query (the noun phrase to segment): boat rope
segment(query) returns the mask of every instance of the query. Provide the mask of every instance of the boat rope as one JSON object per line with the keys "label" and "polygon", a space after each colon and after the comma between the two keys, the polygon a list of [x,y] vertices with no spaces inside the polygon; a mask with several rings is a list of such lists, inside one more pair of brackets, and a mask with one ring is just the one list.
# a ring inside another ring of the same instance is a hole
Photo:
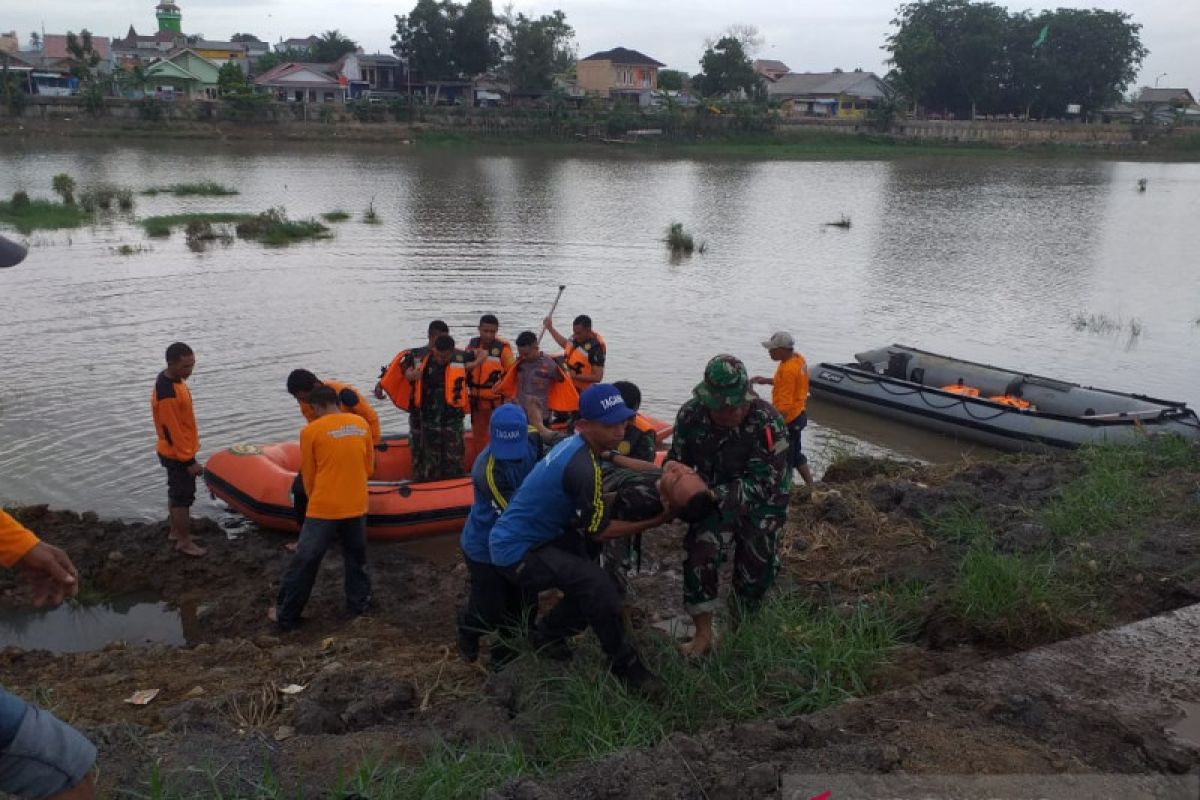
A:
{"label": "boat rope", "polygon": [[455,480],[444,480],[436,481],[437,486],[432,486],[421,483],[404,483],[397,486],[391,486],[381,489],[369,489],[369,495],[383,495],[395,492],[409,492],[414,493],[443,491],[448,489],[459,488],[471,484],[471,477],[466,477]]}
{"label": "boat rope", "polygon": [[864,385],[875,383],[886,393],[899,398],[916,394],[926,406],[941,411],[961,405],[968,416],[978,421],[989,421],[1018,410],[1013,408],[1001,407],[994,413],[987,415],[978,415],[973,409],[974,403],[968,403],[964,397],[950,396],[954,399],[943,397],[943,392],[935,396],[939,399],[950,399],[950,402],[940,405],[931,401],[926,395],[925,387],[913,388],[901,388],[895,390],[889,386],[888,382],[875,378],[862,378],[846,371],[845,375],[853,382]]}

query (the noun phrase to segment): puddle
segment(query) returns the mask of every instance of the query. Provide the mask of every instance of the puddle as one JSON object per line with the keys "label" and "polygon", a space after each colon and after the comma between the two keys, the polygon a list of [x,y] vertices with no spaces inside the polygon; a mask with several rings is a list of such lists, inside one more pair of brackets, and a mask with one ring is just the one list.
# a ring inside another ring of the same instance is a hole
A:
{"label": "puddle", "polygon": [[1200,747],[1200,703],[1181,701],[1176,701],[1183,714],[1182,718],[1172,723],[1166,728],[1167,732],[1176,738],[1195,747]]}
{"label": "puddle", "polygon": [[152,596],[135,595],[100,604],[86,606],[66,604],[51,610],[25,608],[9,610],[0,616],[0,647],[15,647],[26,650],[46,650],[58,653],[74,653],[98,650],[115,641],[122,641],[131,646],[159,643],[174,646],[185,646],[184,621],[180,610]]}

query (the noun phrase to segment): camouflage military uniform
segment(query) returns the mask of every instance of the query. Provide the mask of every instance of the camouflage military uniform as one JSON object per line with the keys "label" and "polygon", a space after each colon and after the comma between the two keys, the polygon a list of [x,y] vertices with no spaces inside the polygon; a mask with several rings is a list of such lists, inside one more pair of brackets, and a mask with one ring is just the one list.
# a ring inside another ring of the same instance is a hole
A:
{"label": "camouflage military uniform", "polygon": [[462,476],[465,470],[464,413],[446,402],[445,382],[446,370],[431,357],[425,367],[422,377],[421,407],[410,418],[410,444],[413,468],[413,480],[419,482],[443,480]]}
{"label": "camouflage military uniform", "polygon": [[[685,540],[686,558],[684,564],[685,604],[690,615],[714,611],[718,601],[719,567],[734,546],[734,591],[746,609],[756,608],[772,585],[778,569],[777,537],[785,519],[792,477],[788,464],[788,439],[784,420],[771,404],[752,393],[743,363],[731,356],[717,356],[706,367],[705,380],[678,412],[673,441],[666,459],[690,466],[708,483],[715,496],[715,508],[702,519],[690,524]],[[747,416],[737,428],[722,428],[711,421],[708,409],[746,404],[751,404]]]}
{"label": "camouflage military uniform", "polygon": [[[606,461],[601,465],[604,494],[611,496],[611,516],[617,520],[640,521],[652,518],[663,511],[657,487],[661,472],[646,473],[618,467]],[[628,585],[626,573],[640,567],[642,535],[605,541],[602,551],[602,563],[617,583],[623,595],[627,593]],[[619,454],[645,461],[654,461],[657,440],[653,433],[636,429],[631,420],[624,438],[616,450]]]}

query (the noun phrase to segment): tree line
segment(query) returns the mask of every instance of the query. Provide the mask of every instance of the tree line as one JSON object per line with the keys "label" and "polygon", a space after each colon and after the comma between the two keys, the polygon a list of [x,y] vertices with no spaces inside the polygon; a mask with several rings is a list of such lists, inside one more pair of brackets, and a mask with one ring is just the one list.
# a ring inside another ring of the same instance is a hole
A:
{"label": "tree line", "polygon": [[909,102],[930,112],[948,112],[960,117],[1009,114],[1028,117],[1063,117],[1071,105],[1078,105],[1085,116],[1120,100],[1148,52],[1139,39],[1141,27],[1126,12],[1095,9],[1065,9],[1011,12],[995,3],[964,0],[928,0],[901,5],[892,24],[896,28],[883,47],[890,54],[888,82]]}

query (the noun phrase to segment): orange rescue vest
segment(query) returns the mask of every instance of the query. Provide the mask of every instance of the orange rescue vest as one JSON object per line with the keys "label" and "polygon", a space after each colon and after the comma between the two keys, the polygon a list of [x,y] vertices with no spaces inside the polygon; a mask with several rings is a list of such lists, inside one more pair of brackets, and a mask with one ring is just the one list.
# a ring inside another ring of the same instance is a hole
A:
{"label": "orange rescue vest", "polygon": [[[410,351],[403,351],[395,357],[386,369],[380,380],[380,384],[394,404],[399,408],[406,411],[415,411],[421,407],[422,391],[422,381],[419,377],[414,383],[408,380],[404,363]],[[456,352],[453,360],[445,369],[445,396],[447,405],[460,410],[465,414],[469,413],[469,398],[467,390],[467,375],[462,354]],[[424,347],[420,361],[413,364],[422,376],[432,352]]]}
{"label": "orange rescue vest", "polygon": [[[505,339],[498,338],[487,348],[487,357],[481,364],[470,371],[469,389],[474,399],[499,403],[501,398],[496,388],[503,377],[506,367],[513,362],[512,347]],[[468,350],[477,350],[479,346],[479,337],[473,337],[468,346]]]}
{"label": "orange rescue vest", "polygon": [[951,393],[971,397],[980,397],[980,390],[974,387],[964,385],[960,383],[942,386],[940,390]]}
{"label": "orange rescue vest", "polygon": [[1029,410],[1033,408],[1031,403],[1019,397],[1011,395],[999,395],[986,398],[993,402],[1018,409],[1025,410]]}
{"label": "orange rescue vest", "polygon": [[[547,413],[552,412],[566,414],[577,412],[579,395],[565,368],[555,361],[556,365],[565,380],[550,382],[547,394],[547,402],[550,408],[542,410]],[[509,366],[500,382],[496,387],[497,393],[506,400],[513,400],[517,397],[518,368],[522,361],[518,359]]]}
{"label": "orange rescue vest", "polygon": [[580,346],[571,340],[565,350],[564,355],[565,365],[577,388],[580,392],[593,384],[587,383],[579,384],[574,381],[575,376],[592,375],[593,367],[590,361],[590,353],[594,347],[606,348],[604,340],[599,334],[593,331],[592,336],[596,342],[588,342]]}

